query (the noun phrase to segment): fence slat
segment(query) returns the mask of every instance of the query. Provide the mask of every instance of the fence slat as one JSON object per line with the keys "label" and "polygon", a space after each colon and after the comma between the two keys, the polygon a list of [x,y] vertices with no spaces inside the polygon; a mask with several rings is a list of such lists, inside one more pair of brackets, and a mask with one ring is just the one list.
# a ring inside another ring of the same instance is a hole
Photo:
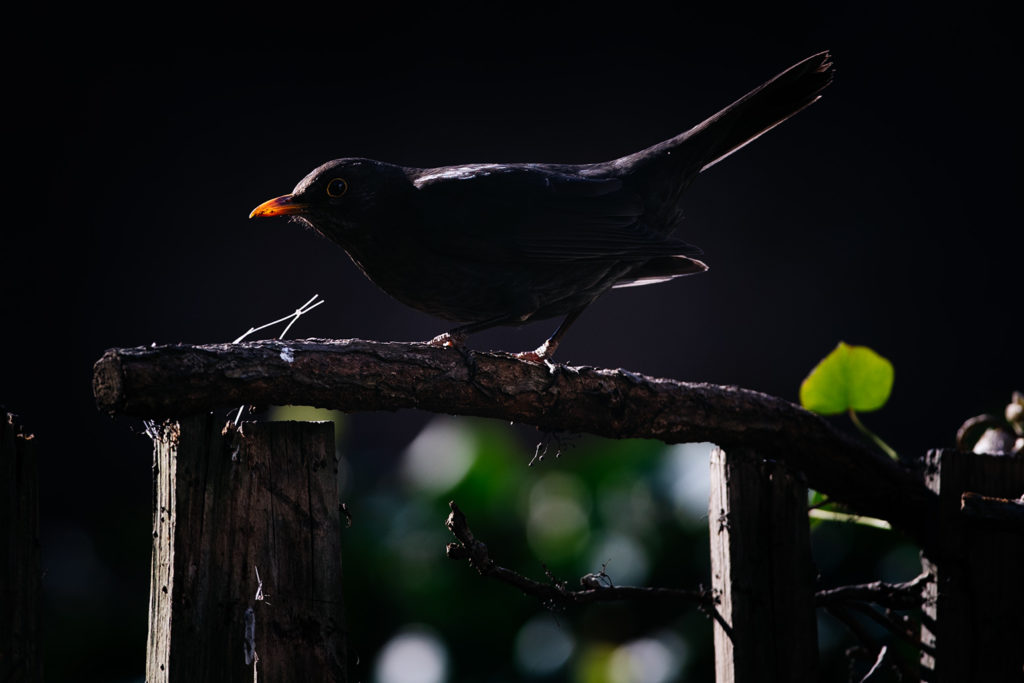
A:
{"label": "fence slat", "polygon": [[0,545],[0,642],[0,681],[41,681],[43,676],[40,623],[42,582],[38,514],[38,483],[34,437],[22,432],[14,415],[0,410]]}
{"label": "fence slat", "polygon": [[982,523],[975,524],[961,513],[961,498],[964,491],[1004,498],[1019,498],[1024,492],[1024,457],[983,455],[946,449],[929,451],[926,461],[926,484],[939,495],[938,526],[942,543],[937,552],[922,556],[922,566],[936,577],[926,588],[921,634],[922,643],[933,648],[935,655],[924,652],[921,659],[923,680],[935,683],[982,681],[1024,681],[1024,562],[1024,535]]}
{"label": "fence slat", "polygon": [[155,497],[147,681],[230,683],[236,681],[271,680],[345,681],[345,636],[342,614],[340,520],[333,428],[330,423],[245,423],[236,438],[224,438],[212,416],[198,416],[164,424],[155,429],[154,470]]}
{"label": "fence slat", "polygon": [[712,587],[720,598],[719,611],[731,630],[731,635],[716,621],[714,628],[716,683],[817,681],[818,655],[814,597],[815,575],[810,552],[806,485],[788,473],[780,463],[758,457],[756,453],[742,449],[723,450],[715,448],[711,457],[711,488],[709,505]]}

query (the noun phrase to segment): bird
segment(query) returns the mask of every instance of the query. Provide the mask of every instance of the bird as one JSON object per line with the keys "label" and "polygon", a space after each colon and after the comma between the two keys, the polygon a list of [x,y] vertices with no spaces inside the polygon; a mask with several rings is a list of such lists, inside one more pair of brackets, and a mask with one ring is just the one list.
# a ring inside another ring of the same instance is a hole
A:
{"label": "bird", "polygon": [[427,343],[461,348],[469,335],[496,326],[512,326],[552,318],[563,318],[553,334],[535,350],[514,354],[522,360],[549,363],[569,327],[591,303],[611,289],[655,284],[708,270],[700,248],[673,235],[682,222],[681,198],[695,177],[818,100],[835,75],[831,54],[824,50],[802,60],[685,132],[629,155],[597,163],[475,163],[419,169],[365,158],[340,158],[321,165],[300,180],[292,192],[260,203],[249,217],[289,216],[342,247],[357,267],[380,288],[404,305],[459,324]]}

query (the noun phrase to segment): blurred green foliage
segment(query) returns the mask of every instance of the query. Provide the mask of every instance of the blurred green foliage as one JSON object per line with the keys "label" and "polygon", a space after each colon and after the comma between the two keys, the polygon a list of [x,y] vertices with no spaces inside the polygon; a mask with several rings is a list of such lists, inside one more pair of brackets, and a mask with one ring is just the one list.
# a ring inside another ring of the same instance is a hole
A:
{"label": "blurred green foliage", "polygon": [[[614,584],[692,588],[710,585],[707,514],[707,463],[711,444],[666,445],[656,441],[550,437],[493,420],[438,417],[430,421],[389,467],[371,467],[359,452],[342,452],[342,498],[352,515],[352,526],[342,530],[346,596],[353,680],[419,683],[442,681],[570,681],[578,683],[713,681],[712,622],[689,604],[598,604],[564,609],[546,605],[502,583],[479,576],[466,562],[446,559],[444,546],[453,539],[444,525],[451,499],[465,512],[471,529],[497,563],[538,581],[550,576],[575,588],[581,576],[604,569]],[[919,572],[916,550],[895,533],[849,524],[816,525],[811,538],[823,587],[876,580],[903,581]],[[822,680],[847,680],[847,663],[842,651],[855,643],[841,625],[822,614],[819,629],[822,653]],[[344,433],[347,417],[337,414],[338,434]],[[877,628],[866,622],[865,629],[882,637]],[[538,442],[545,456],[534,460]]]}

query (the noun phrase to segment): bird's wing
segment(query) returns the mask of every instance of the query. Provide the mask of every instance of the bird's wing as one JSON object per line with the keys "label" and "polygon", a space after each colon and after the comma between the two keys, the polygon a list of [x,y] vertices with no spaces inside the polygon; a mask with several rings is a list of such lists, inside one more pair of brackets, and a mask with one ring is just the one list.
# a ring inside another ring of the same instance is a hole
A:
{"label": "bird's wing", "polygon": [[698,248],[680,240],[660,235],[645,224],[643,200],[615,178],[584,178],[574,174],[571,167],[483,164],[430,170],[414,180],[423,217],[429,228],[422,237],[436,250],[470,256],[481,261],[563,262],[583,260],[640,261],[656,257],[701,254]]}

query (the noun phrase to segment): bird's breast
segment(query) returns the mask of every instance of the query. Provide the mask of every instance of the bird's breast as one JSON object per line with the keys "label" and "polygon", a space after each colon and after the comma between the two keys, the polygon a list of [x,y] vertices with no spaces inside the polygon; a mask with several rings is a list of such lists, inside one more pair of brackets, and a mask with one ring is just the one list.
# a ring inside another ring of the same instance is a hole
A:
{"label": "bird's breast", "polygon": [[449,250],[436,241],[417,239],[407,235],[383,240],[368,240],[363,243],[346,246],[346,251],[360,270],[380,288],[402,303],[432,315],[457,322],[474,322],[499,318],[524,321],[564,315],[588,303],[609,288],[629,268],[620,263],[606,261],[530,263],[508,260],[481,259],[459,249]]}

